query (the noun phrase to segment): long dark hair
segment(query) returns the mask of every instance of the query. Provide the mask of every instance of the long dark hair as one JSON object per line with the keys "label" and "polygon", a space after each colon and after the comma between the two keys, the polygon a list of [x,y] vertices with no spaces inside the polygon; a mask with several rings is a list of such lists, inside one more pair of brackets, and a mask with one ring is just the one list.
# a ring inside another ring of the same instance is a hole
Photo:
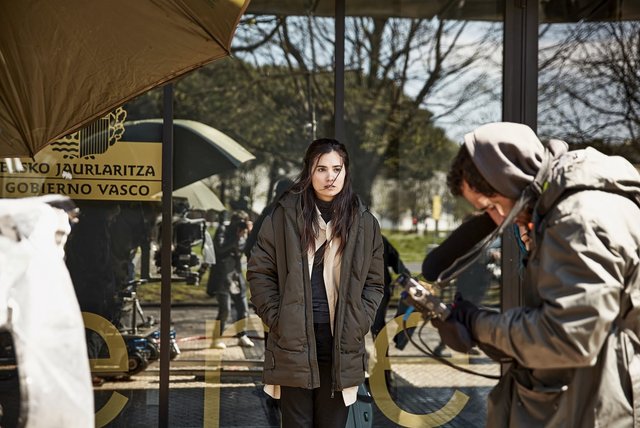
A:
{"label": "long dark hair", "polygon": [[336,195],[332,202],[332,214],[333,230],[331,238],[336,237],[340,238],[340,245],[338,249],[338,253],[342,252],[346,244],[348,231],[352,225],[357,209],[357,198],[352,189],[349,167],[349,157],[345,146],[335,139],[322,138],[313,141],[307,148],[303,162],[303,168],[290,190],[294,193],[301,194],[304,228],[302,235],[302,248],[308,251],[315,249],[315,240],[319,230],[319,224],[316,212],[316,198],[312,183],[312,173],[321,155],[336,151],[342,160],[345,176],[343,189]]}

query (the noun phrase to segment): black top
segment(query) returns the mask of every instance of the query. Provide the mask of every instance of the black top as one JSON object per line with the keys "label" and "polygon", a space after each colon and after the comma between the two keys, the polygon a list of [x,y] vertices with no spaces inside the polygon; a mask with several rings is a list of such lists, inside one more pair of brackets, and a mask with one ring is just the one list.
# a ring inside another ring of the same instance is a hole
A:
{"label": "black top", "polygon": [[327,242],[325,242],[315,253],[311,277],[313,313],[313,319],[314,323],[329,323],[330,321],[329,309],[323,273],[324,263],[324,254]]}
{"label": "black top", "polygon": [[316,204],[325,223],[328,223],[332,218],[333,213],[332,202],[328,202],[320,200],[316,198]]}

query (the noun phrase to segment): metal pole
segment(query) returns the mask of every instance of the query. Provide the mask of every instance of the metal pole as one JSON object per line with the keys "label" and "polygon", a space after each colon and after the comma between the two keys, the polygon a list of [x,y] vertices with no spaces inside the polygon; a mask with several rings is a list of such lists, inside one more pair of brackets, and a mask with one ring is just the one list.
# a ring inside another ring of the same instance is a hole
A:
{"label": "metal pole", "polygon": [[158,426],[164,428],[169,427],[169,390],[170,356],[171,283],[172,268],[171,263],[172,231],[172,219],[173,215],[172,208],[173,170],[173,84],[169,83],[164,86],[163,97],[163,130],[162,153],[162,221],[161,244],[161,292],[160,347],[160,373]]}
{"label": "metal pole", "polygon": [[[538,48],[538,1],[508,0],[505,4],[503,78],[503,121],[522,123],[530,126],[535,132],[537,121],[537,86],[538,66],[537,62]],[[511,230],[507,230],[503,235],[502,248],[502,310],[521,305],[522,301],[522,293],[518,267],[521,256],[519,247]]]}
{"label": "metal pole", "polygon": [[503,120],[526,124],[536,132],[537,120],[538,61],[538,1],[509,0],[505,4],[504,41],[503,76]]}
{"label": "metal pole", "polygon": [[[503,74],[503,96],[502,117],[504,121],[516,122],[526,124],[536,131],[537,120],[538,56],[538,14],[539,0],[506,0],[505,5]],[[513,229],[507,229],[502,235],[501,290],[501,307],[503,311],[513,307],[521,306],[523,301],[524,293],[519,271],[520,261],[523,255],[517,242]],[[503,374],[507,367],[504,363],[500,368]]]}
{"label": "metal pole", "polygon": [[344,101],[345,93],[344,88],[345,64],[344,60],[345,38],[345,0],[335,0],[335,63],[334,86],[334,135],[337,140],[344,143],[345,135],[344,110]]}

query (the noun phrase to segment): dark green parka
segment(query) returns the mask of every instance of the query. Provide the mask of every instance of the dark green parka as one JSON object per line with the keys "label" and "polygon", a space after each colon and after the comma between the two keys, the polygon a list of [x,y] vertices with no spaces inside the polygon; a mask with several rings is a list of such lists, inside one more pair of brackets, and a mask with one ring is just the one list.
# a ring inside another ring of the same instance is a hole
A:
{"label": "dark green parka", "polygon": [[[303,227],[301,200],[299,195],[287,194],[278,203],[272,213],[265,218],[248,263],[247,277],[250,285],[252,303],[256,306],[256,312],[269,329],[265,353],[263,380],[265,384],[307,388],[316,388],[320,386],[312,314],[312,301],[311,286],[306,253],[301,247],[301,231]],[[335,311],[333,369],[333,390],[338,391],[361,384],[364,380],[365,362],[365,336],[368,332],[383,294],[383,244],[378,223],[374,216],[360,203],[342,255],[337,304]]]}

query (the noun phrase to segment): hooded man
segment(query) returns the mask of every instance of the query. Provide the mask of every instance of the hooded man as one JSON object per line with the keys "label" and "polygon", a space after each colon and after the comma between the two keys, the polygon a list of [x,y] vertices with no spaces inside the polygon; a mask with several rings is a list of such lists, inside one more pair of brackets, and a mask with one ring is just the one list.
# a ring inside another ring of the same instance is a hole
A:
{"label": "hooded man", "polygon": [[639,427],[640,420],[640,176],[633,166],[623,158],[605,155],[591,148],[569,152],[564,142],[552,139],[546,148],[528,126],[512,123],[492,123],[481,126],[466,136],[446,178],[452,194],[465,197],[477,210],[487,213],[499,227],[513,224],[526,255],[521,272],[523,288],[522,306],[499,313],[481,309],[460,298],[453,304],[451,316],[444,322],[434,321],[444,343],[460,351],[462,340],[455,335],[463,324],[475,343],[493,358],[510,362],[509,368],[489,396],[487,427]]}

